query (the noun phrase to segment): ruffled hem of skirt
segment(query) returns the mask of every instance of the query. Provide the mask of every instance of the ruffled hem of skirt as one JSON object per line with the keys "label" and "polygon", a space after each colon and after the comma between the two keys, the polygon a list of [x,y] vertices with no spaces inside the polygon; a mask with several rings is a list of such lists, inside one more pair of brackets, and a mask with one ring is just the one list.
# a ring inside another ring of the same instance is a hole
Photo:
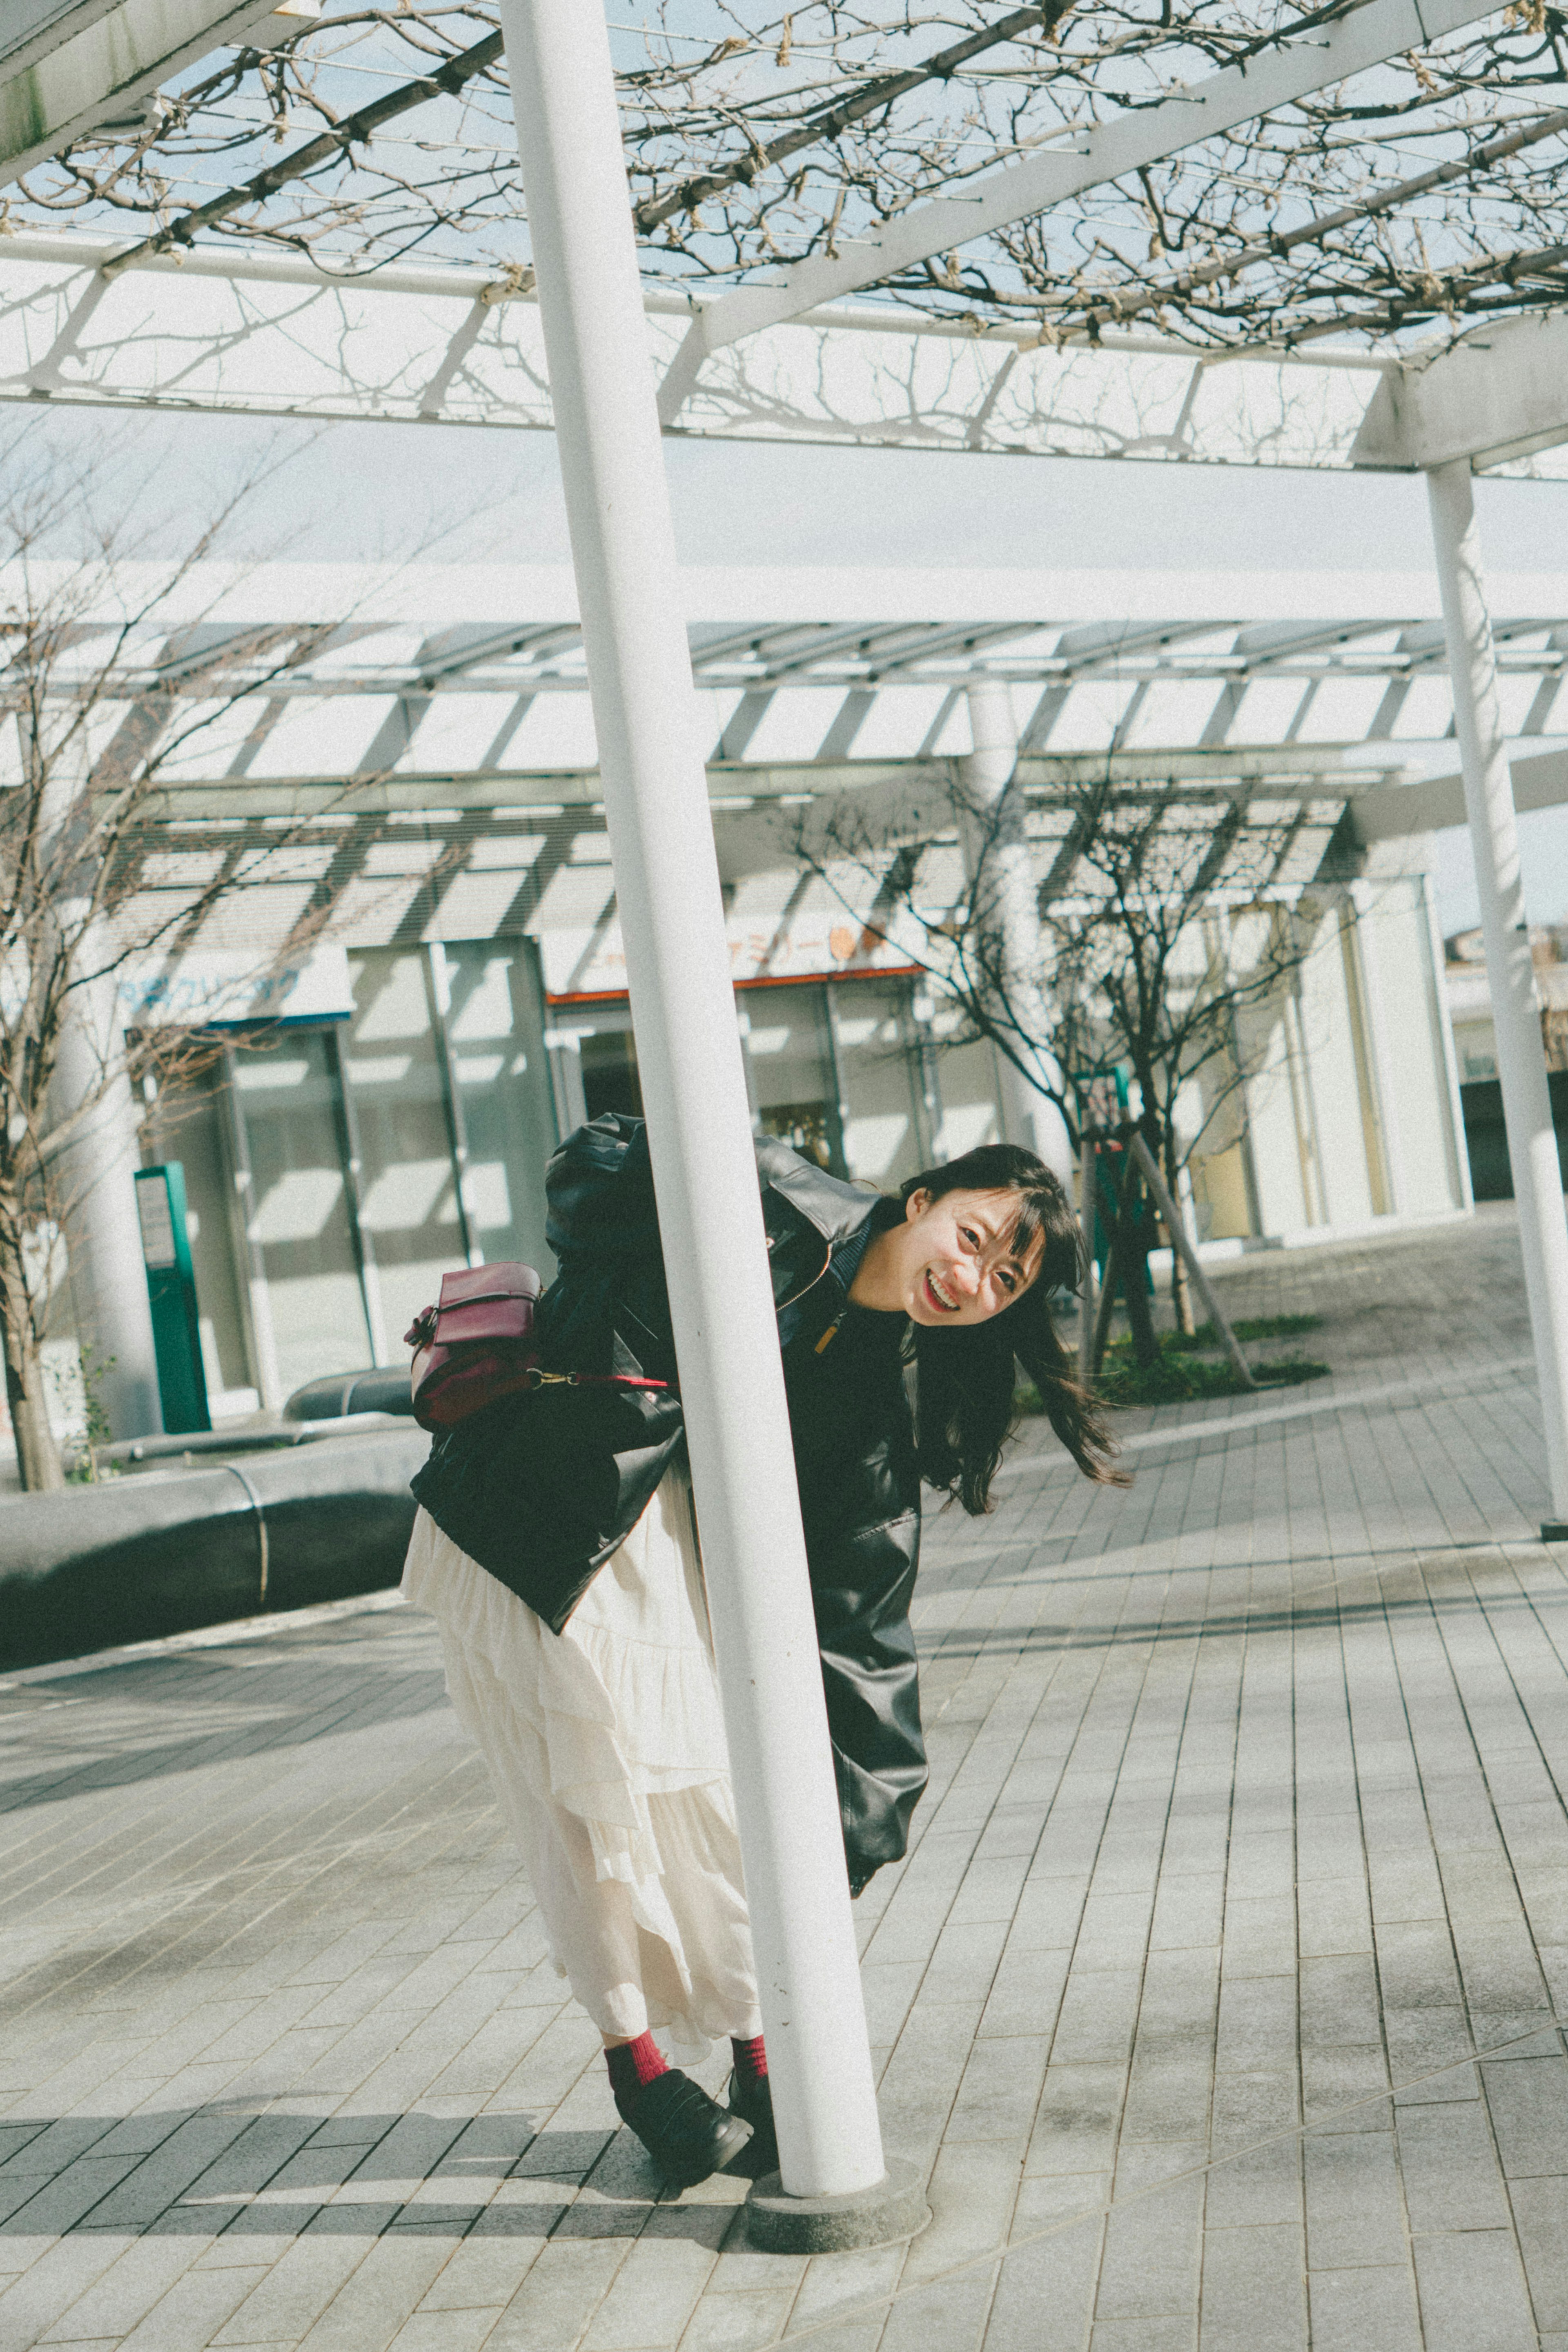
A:
{"label": "ruffled hem of skirt", "polygon": [[[638,1924],[668,1938],[673,1923],[657,1884],[664,1869],[646,1799],[701,1788],[727,1826],[735,1825],[727,1759],[715,1732],[711,1664],[696,1654],[622,1642],[604,1627],[574,1623],[559,1638],[518,1598],[456,1547],[422,1510],[417,1518],[401,1586],[406,1601],[435,1616],[451,1634],[469,1670],[448,1677],[453,1706],[465,1730],[482,1744],[518,1745],[520,1706],[541,1753],[517,1759],[525,1778],[538,1786],[540,1773],[553,1800],[580,1821],[590,1835],[598,1878],[619,1880],[639,1895]],[[639,1689],[636,1707],[624,1703],[633,1675]]]}

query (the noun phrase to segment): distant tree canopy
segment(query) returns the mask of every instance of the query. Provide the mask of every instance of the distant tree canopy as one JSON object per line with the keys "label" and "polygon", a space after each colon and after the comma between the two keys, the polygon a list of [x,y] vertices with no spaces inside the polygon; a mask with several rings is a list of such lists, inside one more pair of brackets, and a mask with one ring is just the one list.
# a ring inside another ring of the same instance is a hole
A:
{"label": "distant tree canopy", "polygon": [[[1072,342],[1133,324],[1197,352],[1301,345],[1329,332],[1396,347],[1439,345],[1478,320],[1568,300],[1568,17],[1542,0],[1517,0],[1475,25],[896,277],[881,290],[918,311],[976,325],[1036,323],[1042,342]],[[881,7],[639,0],[640,25],[612,22],[632,187],[647,278],[707,291],[843,247],[915,203],[955,191],[1020,154],[1107,121],[1349,14],[1343,5],[1293,12],[1257,0],[1013,7],[908,0]],[[33,173],[8,201],[11,226],[64,221],[165,247],[219,239],[287,247],[348,276],[412,258],[479,263],[520,286],[531,257],[495,12],[479,5],[333,5],[325,11],[276,47],[219,51],[126,121],[102,127]]]}

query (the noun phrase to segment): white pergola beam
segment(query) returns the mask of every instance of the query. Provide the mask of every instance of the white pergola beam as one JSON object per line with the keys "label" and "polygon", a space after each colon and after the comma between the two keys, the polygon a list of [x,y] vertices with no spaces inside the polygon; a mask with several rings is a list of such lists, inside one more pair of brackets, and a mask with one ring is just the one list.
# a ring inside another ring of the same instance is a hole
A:
{"label": "white pergola beam", "polygon": [[189,62],[232,40],[271,13],[275,0],[76,0],[67,6],[47,0],[8,0],[0,31],[0,184],[13,181],[100,122],[129,111]]}
{"label": "white pergola beam", "polygon": [[[1412,783],[1382,783],[1354,797],[1354,806],[1357,834],[1364,845],[1463,825],[1468,821],[1463,776],[1455,772]],[[1568,751],[1556,751],[1510,761],[1514,808],[1520,814],[1568,804]]]}
{"label": "white pergola beam", "polygon": [[1462,0],[1368,0],[1343,19],[1210,78],[1191,89],[1071,136],[1071,145],[1039,152],[982,179],[967,194],[913,207],[862,240],[840,239],[854,250],[809,258],[789,268],[779,286],[741,288],[704,307],[665,377],[659,404],[666,425],[684,404],[706,357],[728,344],[889,278],[1227,131],[1495,13],[1495,6]]}
{"label": "white pergola beam", "polygon": [[[554,424],[537,301],[473,268],[403,264],[360,279],[333,278],[298,257],[219,247],[149,258],[108,278],[102,268],[126,250],[124,241],[27,228],[0,240],[0,400],[549,429]],[[731,347],[710,365],[679,420],[683,434],[933,450],[1166,457],[1189,461],[1343,467],[1385,362],[1368,352],[1313,346],[1304,354],[1238,352],[1236,364],[1201,363],[1196,401],[1193,354],[1165,337],[1106,333],[1097,347],[1028,348],[1033,331],[1009,327],[981,335],[885,305],[851,304],[818,310]],[[645,330],[656,370],[667,370],[693,319],[688,297],[668,289],[643,289]]]}
{"label": "white pergola beam", "polygon": [[1425,367],[1411,366],[1385,375],[1368,408],[1351,453],[1353,464],[1365,468],[1425,469],[1465,458],[1477,469],[1521,459],[1568,440],[1568,314],[1561,310],[1500,320],[1448,349]]}

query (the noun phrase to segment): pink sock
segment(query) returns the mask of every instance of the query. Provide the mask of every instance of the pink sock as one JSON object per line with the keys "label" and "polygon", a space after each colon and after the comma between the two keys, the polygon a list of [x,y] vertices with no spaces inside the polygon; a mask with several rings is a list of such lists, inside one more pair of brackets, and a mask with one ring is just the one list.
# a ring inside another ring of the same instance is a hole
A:
{"label": "pink sock", "polygon": [[761,2034],[745,2041],[732,2036],[731,2043],[737,2083],[741,2088],[748,2088],[768,2078],[768,2071],[764,2039]]}
{"label": "pink sock", "polygon": [[628,2106],[635,2101],[638,2092],[668,2070],[667,2063],[649,2031],[630,2042],[607,2049],[605,2054],[611,2084],[618,2111],[625,2117]]}

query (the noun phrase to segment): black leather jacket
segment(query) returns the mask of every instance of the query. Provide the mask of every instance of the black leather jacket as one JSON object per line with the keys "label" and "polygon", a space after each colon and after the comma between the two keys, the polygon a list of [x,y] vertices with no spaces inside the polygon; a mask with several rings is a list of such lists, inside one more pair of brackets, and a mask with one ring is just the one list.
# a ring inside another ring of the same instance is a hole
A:
{"label": "black leather jacket", "polygon": [[[757,1154],[849,1872],[855,1887],[906,1850],[909,1818],[927,1780],[909,1610],[918,1560],[920,1502],[915,1433],[899,1358],[904,1318],[848,1307],[847,1291],[867,1239],[888,1208],[879,1196],[837,1181],[779,1143],[764,1139]],[[673,1383],[668,1389],[549,1388],[497,1402],[437,1439],[413,1492],[444,1532],[559,1633],[601,1563],[625,1540],[685,1441],[645,1130],[641,1122],[609,1115],[575,1132],[553,1157],[548,1174],[549,1238],[561,1271],[539,1306],[540,1360],[548,1370],[642,1374]]]}

